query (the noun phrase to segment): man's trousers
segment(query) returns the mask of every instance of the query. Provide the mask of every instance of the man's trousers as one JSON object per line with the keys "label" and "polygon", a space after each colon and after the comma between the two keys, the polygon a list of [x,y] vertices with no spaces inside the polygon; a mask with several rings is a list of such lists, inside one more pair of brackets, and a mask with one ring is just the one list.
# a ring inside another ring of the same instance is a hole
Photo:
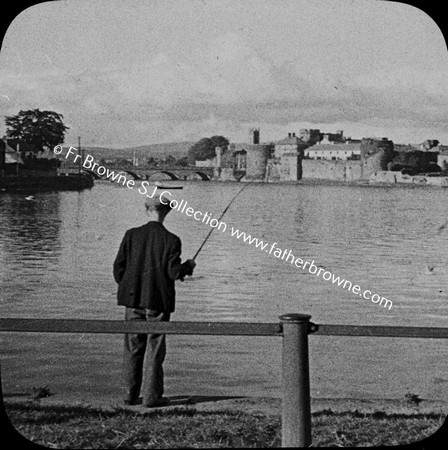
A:
{"label": "man's trousers", "polygon": [[[163,364],[166,353],[166,345],[165,334],[125,334],[124,343],[123,365],[125,382],[127,391],[127,400],[134,404],[142,392],[144,405],[149,405],[162,398],[164,390],[164,379]],[[130,308],[126,308],[125,319],[132,321],[169,321],[170,317],[170,313],[166,313],[150,310]],[[145,381],[142,388],[143,374],[143,369],[145,373]]]}

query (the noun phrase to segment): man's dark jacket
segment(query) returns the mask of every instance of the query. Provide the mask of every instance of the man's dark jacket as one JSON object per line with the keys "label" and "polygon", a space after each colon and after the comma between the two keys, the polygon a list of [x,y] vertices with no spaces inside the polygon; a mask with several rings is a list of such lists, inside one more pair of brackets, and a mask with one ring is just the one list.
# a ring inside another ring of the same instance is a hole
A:
{"label": "man's dark jacket", "polygon": [[140,227],[131,229],[126,232],[114,263],[113,271],[115,280],[118,284],[118,305],[134,308],[144,308],[164,312],[173,312],[175,308],[175,280],[192,274],[191,265],[186,262],[182,264],[180,259],[181,251],[181,241],[177,236],[167,230],[161,222],[151,221]]}

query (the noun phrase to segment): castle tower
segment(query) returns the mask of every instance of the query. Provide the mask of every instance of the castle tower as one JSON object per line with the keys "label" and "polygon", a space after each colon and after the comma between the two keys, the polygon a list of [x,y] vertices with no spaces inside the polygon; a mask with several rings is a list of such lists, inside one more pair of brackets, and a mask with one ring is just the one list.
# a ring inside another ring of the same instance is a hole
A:
{"label": "castle tower", "polygon": [[260,143],[260,129],[258,128],[251,128],[250,131],[250,143],[256,145]]}
{"label": "castle tower", "polygon": [[246,180],[257,180],[261,181],[264,180],[266,172],[267,162],[270,157],[272,151],[274,147],[272,144],[249,144],[246,148],[247,153],[246,158]]}
{"label": "castle tower", "polygon": [[215,147],[216,159],[216,166],[217,168],[221,168],[222,164],[222,155],[223,151],[222,147],[218,146]]}

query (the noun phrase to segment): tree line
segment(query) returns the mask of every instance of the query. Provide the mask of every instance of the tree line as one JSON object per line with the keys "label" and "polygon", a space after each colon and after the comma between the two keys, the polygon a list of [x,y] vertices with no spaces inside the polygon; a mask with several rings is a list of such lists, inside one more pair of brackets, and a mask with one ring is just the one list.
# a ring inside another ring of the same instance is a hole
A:
{"label": "tree line", "polygon": [[[7,129],[4,138],[13,143],[20,143],[20,150],[35,154],[40,153],[48,149],[50,150],[56,146],[64,143],[65,133],[69,128],[63,123],[63,115],[52,111],[41,111],[38,109],[31,110],[21,110],[17,115],[5,116],[5,122]],[[228,139],[220,135],[216,135],[209,138],[205,137],[201,139],[191,146],[186,156],[177,159],[170,155],[168,155],[163,158],[156,158],[149,155],[146,159],[146,165],[151,166],[155,166],[164,164],[169,165],[176,165],[183,166],[194,165],[195,161],[202,161],[216,157],[215,148],[220,147],[226,150],[229,144]],[[122,158],[118,160],[125,165],[131,163],[128,159]]]}

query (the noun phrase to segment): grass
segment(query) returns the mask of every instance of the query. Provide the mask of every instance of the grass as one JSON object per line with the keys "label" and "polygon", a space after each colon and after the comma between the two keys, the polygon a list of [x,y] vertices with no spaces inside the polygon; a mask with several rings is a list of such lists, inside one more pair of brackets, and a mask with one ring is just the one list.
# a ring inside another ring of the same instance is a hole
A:
{"label": "grass", "polygon": [[[231,409],[212,411],[197,411],[195,407],[149,410],[143,414],[120,408],[110,411],[86,407],[43,405],[31,402],[7,402],[6,409],[10,421],[20,434],[35,443],[51,448],[131,448],[135,449],[158,448],[186,448],[279,447],[281,443],[281,419],[279,415],[238,411]],[[417,442],[433,434],[442,426],[445,417],[440,414],[387,414],[383,412],[367,413],[352,412],[336,413],[330,409],[313,414],[313,447],[328,446],[375,446],[394,445]]]}

